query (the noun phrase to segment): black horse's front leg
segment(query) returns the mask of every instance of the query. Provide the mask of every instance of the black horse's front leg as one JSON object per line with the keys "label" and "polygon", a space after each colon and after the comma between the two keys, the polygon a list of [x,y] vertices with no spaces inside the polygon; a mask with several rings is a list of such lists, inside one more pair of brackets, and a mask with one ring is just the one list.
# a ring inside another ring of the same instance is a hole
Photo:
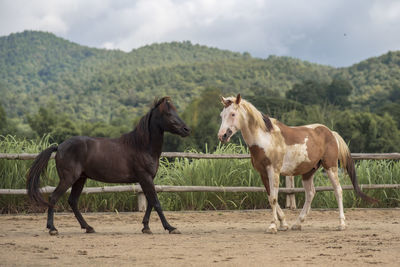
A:
{"label": "black horse's front leg", "polygon": [[165,230],[168,230],[170,234],[180,234],[180,232],[174,227],[169,224],[165,217],[161,207],[153,181],[150,176],[148,179],[145,179],[140,182],[140,184],[142,188],[148,202],[148,207],[147,205],[146,213],[143,220],[144,227],[142,231],[147,227],[148,231],[150,229],[148,225],[149,217],[151,212],[151,208],[154,207],[158,214],[163,226]]}
{"label": "black horse's front leg", "polygon": [[157,212],[159,216],[161,221],[164,228],[164,229],[168,230],[170,234],[181,234],[179,230],[178,230],[174,227],[171,226],[167,221],[162,210],[161,205],[157,197],[157,202],[155,206],[154,204],[154,207]]}

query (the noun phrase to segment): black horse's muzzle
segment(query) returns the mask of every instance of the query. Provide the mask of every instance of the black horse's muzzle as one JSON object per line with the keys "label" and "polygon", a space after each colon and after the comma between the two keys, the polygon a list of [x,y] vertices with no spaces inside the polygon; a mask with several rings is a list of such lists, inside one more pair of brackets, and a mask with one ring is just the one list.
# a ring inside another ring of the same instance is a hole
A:
{"label": "black horse's muzzle", "polygon": [[185,126],[180,129],[180,133],[178,133],[182,136],[180,137],[186,137],[190,135],[191,129],[187,126]]}

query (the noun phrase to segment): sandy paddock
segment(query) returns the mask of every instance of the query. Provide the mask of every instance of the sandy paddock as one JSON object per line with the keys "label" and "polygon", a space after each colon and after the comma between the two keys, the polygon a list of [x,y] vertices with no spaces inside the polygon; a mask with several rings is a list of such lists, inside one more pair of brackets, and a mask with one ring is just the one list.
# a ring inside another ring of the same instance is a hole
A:
{"label": "sandy paddock", "polygon": [[[309,265],[322,266],[400,266],[400,209],[346,209],[346,216],[348,229],[344,231],[337,231],[338,215],[337,210],[312,210],[301,231],[279,232],[275,235],[266,233],[270,218],[270,210],[238,211],[175,212],[166,212],[166,216],[171,224],[181,231],[182,235],[170,235],[162,229],[161,224],[155,212],[151,216],[150,226],[154,235],[145,235],[141,233],[143,213],[95,213],[83,214],[88,222],[97,232],[93,234],[83,233],[72,213],[55,213],[55,224],[59,231],[59,236],[50,236],[45,228],[46,214],[22,215],[0,215],[0,266],[26,265],[45,266],[55,265],[84,266],[90,265],[105,266],[115,265],[124,266],[204,266],[208,265],[221,266],[301,266]],[[293,223],[299,212],[300,211],[286,211],[288,221]]]}

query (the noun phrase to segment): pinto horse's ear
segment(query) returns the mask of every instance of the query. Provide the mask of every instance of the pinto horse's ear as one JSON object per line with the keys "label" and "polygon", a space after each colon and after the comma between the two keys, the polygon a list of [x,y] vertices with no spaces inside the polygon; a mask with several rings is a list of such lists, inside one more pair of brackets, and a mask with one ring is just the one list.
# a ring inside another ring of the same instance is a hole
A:
{"label": "pinto horse's ear", "polygon": [[239,93],[236,98],[236,101],[235,102],[237,105],[240,104],[241,100],[241,96],[240,93]]}
{"label": "pinto horse's ear", "polygon": [[230,100],[225,99],[223,96],[220,96],[221,103],[225,106],[223,107],[227,107],[232,104],[232,101]]}

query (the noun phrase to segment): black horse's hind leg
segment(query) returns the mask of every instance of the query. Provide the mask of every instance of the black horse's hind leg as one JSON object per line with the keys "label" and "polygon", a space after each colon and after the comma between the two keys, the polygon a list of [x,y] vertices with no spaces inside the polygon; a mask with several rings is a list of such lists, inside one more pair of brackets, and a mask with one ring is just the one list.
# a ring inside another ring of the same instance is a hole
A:
{"label": "black horse's hind leg", "polygon": [[68,202],[73,211],[75,216],[77,219],[82,229],[86,229],[86,233],[93,233],[95,232],[93,228],[87,224],[80,212],[78,208],[78,201],[83,188],[87,178],[85,177],[81,177],[74,183],[72,187],[70,196],[69,197]]}
{"label": "black horse's hind leg", "polygon": [[164,229],[168,230],[170,234],[180,234],[180,233],[176,228],[171,226],[166,219],[163,213],[154,185],[153,181],[150,176],[146,179],[143,179],[140,183],[141,186],[148,202],[148,209],[146,209],[146,213],[144,218],[145,220],[146,217],[147,211],[150,217],[151,208],[149,211],[148,210],[152,205],[157,212],[164,228]]}
{"label": "black horse's hind leg", "polygon": [[142,233],[148,234],[152,234],[152,233],[149,227],[149,220],[151,212],[153,208],[153,206],[151,206],[149,201],[148,200],[146,211],[142,221],[143,225]]}
{"label": "black horse's hind leg", "polygon": [[59,231],[55,228],[54,223],[54,207],[56,203],[59,199],[67,190],[70,186],[70,184],[65,182],[65,180],[60,180],[60,182],[49,198],[48,214],[47,223],[47,227],[49,230],[49,234],[52,235],[57,235]]}

